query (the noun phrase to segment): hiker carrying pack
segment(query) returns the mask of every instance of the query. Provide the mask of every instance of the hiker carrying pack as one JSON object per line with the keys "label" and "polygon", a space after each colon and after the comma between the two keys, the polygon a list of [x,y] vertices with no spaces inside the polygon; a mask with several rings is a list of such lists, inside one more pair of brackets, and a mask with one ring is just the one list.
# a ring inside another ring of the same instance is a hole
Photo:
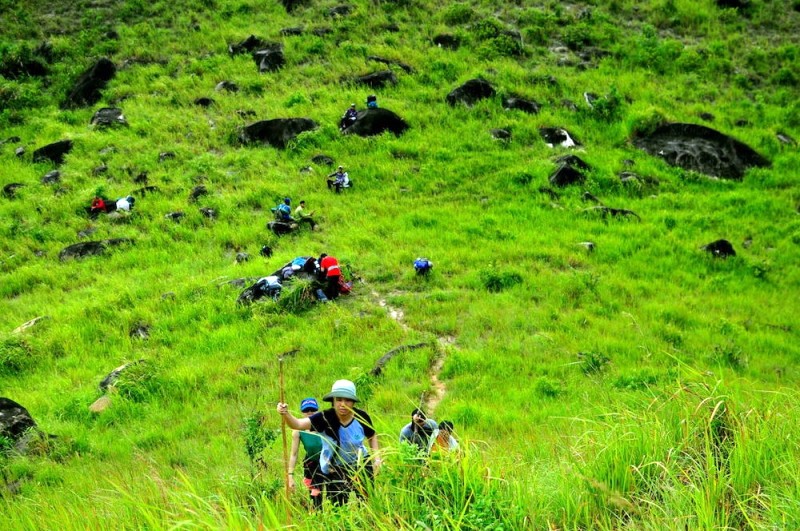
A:
{"label": "hiker carrying pack", "polygon": [[417,258],[414,262],[414,268],[417,275],[425,275],[429,274],[434,264],[426,258]]}
{"label": "hiker carrying pack", "polygon": [[289,222],[295,221],[291,214],[291,199],[287,197],[282,201],[284,202],[271,209],[275,216],[276,221]]}

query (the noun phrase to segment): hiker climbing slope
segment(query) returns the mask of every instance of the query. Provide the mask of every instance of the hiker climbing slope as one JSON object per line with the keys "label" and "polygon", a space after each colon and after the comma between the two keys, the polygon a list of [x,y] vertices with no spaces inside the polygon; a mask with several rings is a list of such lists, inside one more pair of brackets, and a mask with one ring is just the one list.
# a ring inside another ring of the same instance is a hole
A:
{"label": "hiker climbing slope", "polygon": [[[287,479],[290,489],[295,489],[294,473],[300,444],[302,443],[305,453],[303,461],[303,483],[308,488],[314,508],[320,507],[322,500],[322,489],[324,478],[320,470],[320,457],[322,450],[322,440],[319,435],[310,431],[296,431],[292,433],[292,444],[289,463],[289,475]],[[307,419],[319,411],[319,407],[315,398],[304,398],[300,404],[300,410]]]}

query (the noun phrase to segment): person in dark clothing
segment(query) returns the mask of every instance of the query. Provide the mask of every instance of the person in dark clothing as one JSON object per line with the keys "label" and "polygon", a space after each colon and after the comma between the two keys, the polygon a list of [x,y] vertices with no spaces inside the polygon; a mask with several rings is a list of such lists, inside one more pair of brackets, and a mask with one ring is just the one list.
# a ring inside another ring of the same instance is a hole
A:
{"label": "person in dark clothing", "polygon": [[346,110],[343,116],[340,121],[340,129],[344,130],[351,125],[357,120],[358,112],[356,108],[356,104],[352,103],[350,107]]}
{"label": "person in dark clothing", "polygon": [[348,173],[344,171],[343,166],[340,165],[335,172],[328,175],[327,182],[328,189],[334,189],[336,193],[340,193],[342,188],[347,188],[352,186]]}

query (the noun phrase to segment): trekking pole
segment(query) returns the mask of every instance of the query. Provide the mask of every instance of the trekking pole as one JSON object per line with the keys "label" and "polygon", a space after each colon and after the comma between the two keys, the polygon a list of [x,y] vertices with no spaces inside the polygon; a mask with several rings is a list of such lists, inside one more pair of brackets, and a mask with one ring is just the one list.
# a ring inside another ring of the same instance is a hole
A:
{"label": "trekking pole", "polygon": [[[286,502],[287,520],[287,524],[291,526],[291,511],[289,501],[290,499],[289,474],[288,451],[287,446],[286,421],[283,415],[281,425],[283,453],[284,475]],[[279,386],[280,402],[285,403],[284,383],[283,362],[283,354],[279,358]]]}

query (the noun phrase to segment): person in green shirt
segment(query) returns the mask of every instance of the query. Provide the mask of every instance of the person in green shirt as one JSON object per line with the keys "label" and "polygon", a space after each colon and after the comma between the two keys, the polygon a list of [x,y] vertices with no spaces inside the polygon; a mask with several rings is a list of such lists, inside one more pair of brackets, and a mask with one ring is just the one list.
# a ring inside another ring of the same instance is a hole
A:
{"label": "person in green shirt", "polygon": [[[288,480],[289,488],[295,490],[294,471],[298,456],[299,446],[301,442],[306,453],[303,462],[303,483],[309,490],[314,509],[320,507],[322,502],[321,489],[323,478],[320,469],[320,456],[322,449],[322,442],[319,434],[312,432],[313,428],[308,431],[293,431]],[[302,400],[300,406],[301,411],[305,417],[310,417],[319,410],[318,404],[315,398],[310,397]]]}
{"label": "person in green shirt", "polygon": [[299,223],[308,223],[312,231],[315,229],[316,223],[312,216],[313,216],[314,212],[308,212],[304,209],[306,205],[304,200],[301,200],[298,206],[294,212],[294,216],[295,220]]}

